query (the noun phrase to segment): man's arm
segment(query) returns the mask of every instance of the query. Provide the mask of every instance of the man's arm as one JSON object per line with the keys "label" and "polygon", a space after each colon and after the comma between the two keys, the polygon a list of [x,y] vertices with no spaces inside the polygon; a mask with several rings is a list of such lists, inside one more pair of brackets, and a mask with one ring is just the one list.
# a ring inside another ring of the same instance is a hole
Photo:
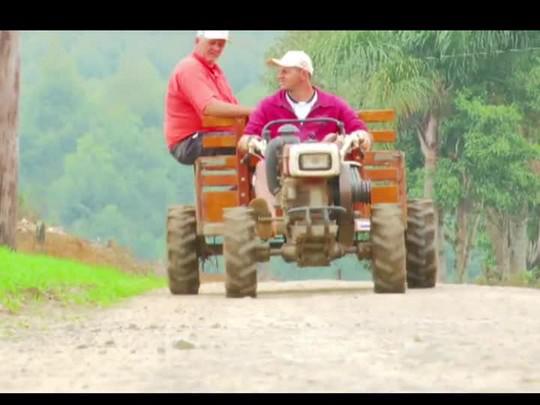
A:
{"label": "man's arm", "polygon": [[211,116],[230,118],[244,117],[250,114],[253,109],[251,108],[224,101],[218,99],[218,95],[214,91],[208,84],[207,80],[205,80],[204,75],[201,71],[192,69],[181,73],[178,77],[178,87],[185,95],[197,113],[201,118],[206,115]]}
{"label": "man's arm", "polygon": [[247,152],[250,144],[254,138],[260,139],[262,130],[267,121],[264,114],[263,101],[257,105],[256,109],[252,112],[250,116],[247,124],[244,130],[244,135],[240,138],[238,143],[237,148],[242,151]]}
{"label": "man's arm", "polygon": [[358,137],[362,140],[362,148],[369,151],[371,149],[373,142],[373,137],[368,131],[367,125],[359,118],[357,112],[349,106],[350,105],[343,100],[339,98],[340,114],[341,120],[344,124],[346,134],[352,135],[353,134]]}
{"label": "man's arm", "polygon": [[214,98],[211,99],[203,110],[203,114],[208,116],[225,117],[233,118],[249,116],[254,110],[254,108],[230,103],[226,102]]}
{"label": "man's arm", "polygon": [[360,130],[368,131],[366,124],[359,118],[357,112],[353,109],[343,100],[339,98],[340,120],[344,123],[345,131],[348,134]]}
{"label": "man's arm", "polygon": [[266,115],[264,111],[264,101],[260,102],[250,115],[248,122],[245,127],[244,132],[246,134],[261,136],[262,129],[267,122]]}

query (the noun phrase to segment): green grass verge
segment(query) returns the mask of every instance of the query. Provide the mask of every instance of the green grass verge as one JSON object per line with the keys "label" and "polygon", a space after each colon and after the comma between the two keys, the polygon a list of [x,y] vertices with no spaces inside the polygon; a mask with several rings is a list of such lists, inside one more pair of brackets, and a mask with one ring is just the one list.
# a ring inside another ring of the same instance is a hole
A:
{"label": "green grass verge", "polygon": [[156,288],[166,287],[166,282],[164,278],[152,275],[147,276],[128,274],[113,268],[91,266],[72,261],[58,259],[50,257],[17,253],[4,248],[0,248],[0,304],[12,312],[17,312],[25,304],[32,301],[52,300],[67,304],[91,304],[101,306],[106,306],[126,298],[137,295]]}

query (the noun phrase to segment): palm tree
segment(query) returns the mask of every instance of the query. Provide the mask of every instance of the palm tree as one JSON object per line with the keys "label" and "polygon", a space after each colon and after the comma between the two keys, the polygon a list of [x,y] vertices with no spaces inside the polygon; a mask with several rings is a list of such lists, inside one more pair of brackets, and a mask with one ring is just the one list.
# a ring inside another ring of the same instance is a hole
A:
{"label": "palm tree", "polygon": [[17,136],[20,62],[19,51],[19,33],[0,30],[0,153],[0,245],[6,245],[15,250],[15,243],[17,212],[18,153],[18,140]]}

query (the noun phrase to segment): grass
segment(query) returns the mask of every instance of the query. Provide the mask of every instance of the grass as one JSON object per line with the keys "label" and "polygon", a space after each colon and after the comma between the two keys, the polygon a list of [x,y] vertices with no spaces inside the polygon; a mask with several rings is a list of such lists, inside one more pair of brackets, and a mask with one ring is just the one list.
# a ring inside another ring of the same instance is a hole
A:
{"label": "grass", "polygon": [[497,286],[521,287],[530,288],[540,288],[540,272],[537,268],[533,271],[526,271],[515,274],[509,275],[507,279],[503,280],[495,279],[491,278],[491,279],[486,278],[485,275],[480,276],[475,280],[476,284],[484,285]]}
{"label": "grass", "polygon": [[144,276],[125,273],[113,268],[91,266],[72,261],[58,259],[50,257],[17,253],[4,248],[0,248],[0,304],[13,313],[17,312],[26,304],[31,302],[52,300],[66,304],[89,304],[99,306],[107,306],[122,300],[166,285],[165,279],[157,276]]}

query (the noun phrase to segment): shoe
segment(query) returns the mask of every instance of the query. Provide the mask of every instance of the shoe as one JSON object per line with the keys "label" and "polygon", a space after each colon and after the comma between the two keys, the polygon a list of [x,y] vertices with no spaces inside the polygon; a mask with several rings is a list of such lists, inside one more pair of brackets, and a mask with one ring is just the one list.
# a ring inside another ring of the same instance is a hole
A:
{"label": "shoe", "polygon": [[273,237],[273,222],[268,220],[261,221],[258,219],[271,219],[272,215],[269,209],[266,201],[262,198],[255,198],[249,203],[249,207],[253,209],[255,214],[256,222],[256,228],[258,236],[263,240],[267,240]]}

